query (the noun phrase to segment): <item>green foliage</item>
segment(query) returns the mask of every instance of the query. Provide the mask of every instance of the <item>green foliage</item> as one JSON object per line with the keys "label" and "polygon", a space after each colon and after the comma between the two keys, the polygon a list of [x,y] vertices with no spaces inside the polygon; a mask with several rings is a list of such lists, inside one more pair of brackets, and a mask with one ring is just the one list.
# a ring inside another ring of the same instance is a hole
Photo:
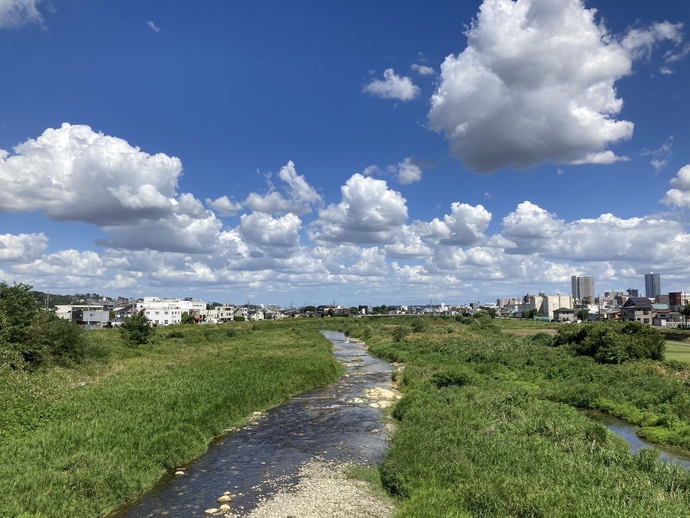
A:
{"label": "green foliage", "polygon": [[428,323],[426,319],[423,317],[417,317],[412,321],[411,326],[412,330],[416,333],[421,333],[425,331],[428,327]]}
{"label": "green foliage", "polygon": [[[331,353],[331,344],[315,329],[305,326],[298,334],[290,331],[295,322],[265,323],[262,333],[240,333],[230,340],[222,326],[177,326],[171,334],[162,328],[150,347],[131,348],[123,345],[116,331],[98,330],[84,332],[89,347],[97,343],[111,349],[111,365],[104,366],[82,365],[74,369],[43,369],[38,372],[0,371],[0,512],[1,517],[84,518],[109,515],[113,508],[139,496],[170,469],[202,454],[213,437],[223,433],[226,428],[242,424],[253,411],[269,408],[297,393],[332,383],[344,370]],[[211,339],[199,347],[199,338],[208,327]],[[181,331],[183,338],[174,338]]]}
{"label": "green foliage", "polygon": [[185,311],[185,312],[182,313],[181,318],[181,324],[183,325],[196,324],[196,320],[195,320],[194,316]]}
{"label": "green foliage", "polygon": [[586,323],[589,319],[589,310],[587,309],[581,309],[579,310],[578,310],[576,315],[578,319]]}
{"label": "green foliage", "polygon": [[536,308],[531,308],[530,310],[523,312],[523,318],[528,319],[534,319],[538,312]]}
{"label": "green foliage", "polygon": [[155,333],[155,329],[152,325],[150,320],[142,313],[138,313],[125,319],[122,325],[119,329],[121,336],[126,343],[132,346],[140,345],[148,343],[151,338]]}
{"label": "green foliage", "polygon": [[[62,365],[68,365],[82,361],[87,352],[81,329],[75,324],[59,318],[51,311],[39,309],[31,291],[31,285],[17,284],[10,286],[5,283],[0,283],[0,365],[14,370],[26,368],[33,369],[52,362]],[[91,351],[98,356],[97,350]]]}
{"label": "green foliage", "polygon": [[459,387],[470,384],[472,383],[473,374],[467,370],[456,368],[445,370],[443,370],[432,375],[429,380],[431,384],[438,388],[456,386],[454,387]]}
{"label": "green foliage", "polygon": [[620,363],[637,359],[643,359],[662,360],[665,343],[663,334],[647,325],[637,322],[629,322],[622,324],[614,322],[597,323],[564,326],[560,327],[556,336],[553,341],[553,345],[558,346],[564,345],[570,347],[572,351],[579,355],[590,356],[600,363]]}
{"label": "green foliage", "polygon": [[234,321],[239,322],[243,322],[245,321],[245,317],[243,316],[234,316]]}
{"label": "green foliage", "polygon": [[407,326],[397,326],[393,331],[393,339],[395,342],[399,342],[403,340],[403,339],[412,332],[411,328]]}

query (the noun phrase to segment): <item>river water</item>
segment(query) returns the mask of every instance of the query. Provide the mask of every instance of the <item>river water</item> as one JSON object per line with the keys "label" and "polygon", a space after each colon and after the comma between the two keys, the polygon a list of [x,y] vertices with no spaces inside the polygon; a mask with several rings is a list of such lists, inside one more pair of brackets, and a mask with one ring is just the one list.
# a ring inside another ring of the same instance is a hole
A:
{"label": "river water", "polygon": [[638,427],[627,423],[626,422],[608,414],[597,412],[587,411],[586,413],[589,417],[602,424],[619,436],[626,440],[629,446],[629,453],[633,454],[642,449],[649,448],[655,449],[659,451],[659,460],[665,462],[679,465],[686,469],[690,469],[690,459],[685,451],[667,446],[660,446],[644,441],[637,436]]}
{"label": "river water", "polygon": [[301,394],[255,418],[255,422],[217,439],[203,456],[183,468],[184,475],[168,474],[152,489],[135,502],[112,514],[111,518],[133,518],[165,516],[169,518],[205,517],[205,509],[217,507],[216,499],[225,492],[233,493],[232,508],[235,513],[245,514],[282,487],[298,483],[297,473],[301,464],[314,458],[372,465],[381,460],[387,441],[380,408],[387,406],[394,396],[391,392],[391,364],[368,355],[363,344],[348,339],[340,332],[323,332],[333,344],[335,356],[346,365],[346,373],[333,385]]}

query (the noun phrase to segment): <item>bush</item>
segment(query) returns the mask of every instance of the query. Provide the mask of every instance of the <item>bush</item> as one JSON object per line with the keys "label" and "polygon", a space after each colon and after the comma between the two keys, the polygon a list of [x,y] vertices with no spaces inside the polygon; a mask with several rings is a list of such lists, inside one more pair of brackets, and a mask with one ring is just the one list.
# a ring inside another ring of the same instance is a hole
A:
{"label": "bush", "polygon": [[430,383],[438,388],[453,386],[457,386],[460,387],[466,385],[471,384],[473,375],[469,372],[458,368],[454,369],[446,370],[435,373],[429,380]]}
{"label": "bush", "polygon": [[665,340],[661,333],[647,325],[636,322],[628,322],[624,324],[616,323],[595,323],[575,325],[560,327],[557,334],[553,340],[553,345],[558,346],[567,345],[578,355],[593,357],[598,363],[622,363],[630,360],[641,359],[663,360],[663,353],[665,346]]}
{"label": "bush", "polygon": [[42,356],[41,361],[49,358],[59,365],[68,365],[81,362],[85,358],[86,346],[82,329],[75,323],[57,317],[53,312],[41,311],[35,316],[29,331],[30,339],[35,349],[39,351]]}
{"label": "bush", "polygon": [[139,313],[125,319],[123,325],[119,328],[122,338],[130,345],[136,346],[147,343],[155,333],[155,329],[151,324],[150,320],[142,313]]}
{"label": "bush", "polygon": [[416,333],[420,333],[424,331],[427,327],[427,322],[422,318],[417,318],[412,322],[411,326],[412,330]]}
{"label": "bush", "polygon": [[407,326],[397,326],[393,331],[393,340],[397,342],[401,341],[411,332],[411,328]]}

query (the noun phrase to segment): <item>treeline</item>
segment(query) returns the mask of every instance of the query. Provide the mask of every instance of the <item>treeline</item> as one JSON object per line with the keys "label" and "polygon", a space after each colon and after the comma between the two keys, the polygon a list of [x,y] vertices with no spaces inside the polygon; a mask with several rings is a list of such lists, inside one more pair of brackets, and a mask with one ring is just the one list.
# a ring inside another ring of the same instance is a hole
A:
{"label": "treeline", "polygon": [[81,327],[71,322],[57,317],[54,312],[43,308],[32,293],[31,286],[24,284],[15,284],[11,286],[3,282],[0,285],[0,368],[9,368],[14,370],[33,369],[41,365],[48,364],[68,365],[80,362],[88,352]]}

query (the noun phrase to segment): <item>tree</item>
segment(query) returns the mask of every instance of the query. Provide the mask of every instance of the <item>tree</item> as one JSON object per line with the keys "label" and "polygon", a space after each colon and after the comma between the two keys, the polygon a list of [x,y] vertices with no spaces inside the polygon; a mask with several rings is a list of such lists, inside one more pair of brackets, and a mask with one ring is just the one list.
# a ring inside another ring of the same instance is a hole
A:
{"label": "tree", "polygon": [[327,312],[327,315],[330,317],[334,317],[336,314],[333,308],[329,308]]}
{"label": "tree", "polygon": [[686,300],[684,306],[684,307],[679,310],[680,313],[685,316],[685,320],[687,324],[690,314],[690,300]]}
{"label": "tree", "polygon": [[577,318],[582,321],[585,322],[589,320],[589,310],[587,309],[581,309],[577,311]]}
{"label": "tree", "polygon": [[534,319],[534,318],[537,314],[537,309],[535,308],[531,308],[530,310],[523,312],[523,318],[528,319]]}
{"label": "tree", "polygon": [[353,306],[354,307],[350,307],[349,312],[350,315],[357,315],[359,312],[358,308]]}
{"label": "tree", "polygon": [[192,315],[187,312],[183,312],[181,316],[181,324],[194,324],[197,322],[196,321],[193,315]]}
{"label": "tree", "polygon": [[138,313],[124,319],[123,325],[120,328],[120,333],[125,341],[132,345],[146,344],[155,333],[155,328],[151,325],[151,321],[142,313]]}

